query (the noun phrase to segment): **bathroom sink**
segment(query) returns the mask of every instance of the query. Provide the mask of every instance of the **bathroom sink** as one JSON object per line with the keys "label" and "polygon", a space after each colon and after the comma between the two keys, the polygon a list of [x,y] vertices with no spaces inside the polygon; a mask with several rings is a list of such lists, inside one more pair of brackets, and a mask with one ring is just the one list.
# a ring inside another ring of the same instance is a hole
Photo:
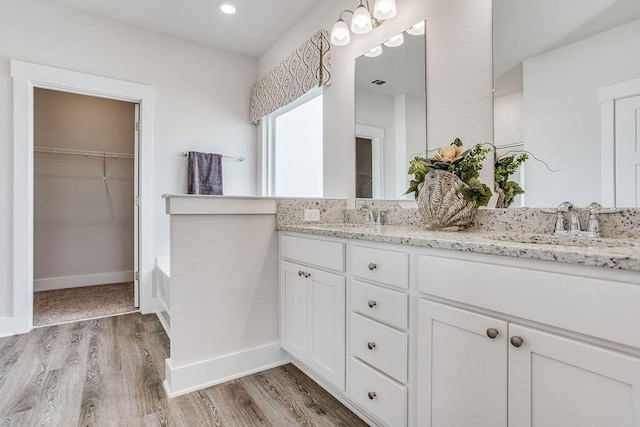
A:
{"label": "bathroom sink", "polygon": [[504,234],[495,234],[487,235],[488,238],[498,241],[531,244],[538,244],[562,246],[583,247],[634,247],[639,246],[640,242],[635,242],[626,240],[609,238],[595,238],[572,236],[533,234],[524,234],[506,233]]}

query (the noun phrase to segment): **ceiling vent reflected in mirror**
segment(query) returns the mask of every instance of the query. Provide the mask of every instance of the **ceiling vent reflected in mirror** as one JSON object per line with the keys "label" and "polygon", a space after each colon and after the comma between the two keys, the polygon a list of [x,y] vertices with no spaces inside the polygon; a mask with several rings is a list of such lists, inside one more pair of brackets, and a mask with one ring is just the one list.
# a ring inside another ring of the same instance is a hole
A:
{"label": "ceiling vent reflected in mirror", "polygon": [[386,83],[386,81],[381,80],[377,79],[373,81],[370,83],[378,85],[382,85]]}

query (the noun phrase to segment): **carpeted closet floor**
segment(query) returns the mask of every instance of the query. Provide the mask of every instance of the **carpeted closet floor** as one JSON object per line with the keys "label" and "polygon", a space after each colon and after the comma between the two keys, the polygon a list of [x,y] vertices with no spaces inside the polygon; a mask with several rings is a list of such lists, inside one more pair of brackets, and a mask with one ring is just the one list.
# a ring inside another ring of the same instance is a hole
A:
{"label": "carpeted closet floor", "polygon": [[134,287],[133,282],[121,283],[74,288],[34,292],[34,326],[44,326],[67,322],[129,313],[139,311],[134,306]]}

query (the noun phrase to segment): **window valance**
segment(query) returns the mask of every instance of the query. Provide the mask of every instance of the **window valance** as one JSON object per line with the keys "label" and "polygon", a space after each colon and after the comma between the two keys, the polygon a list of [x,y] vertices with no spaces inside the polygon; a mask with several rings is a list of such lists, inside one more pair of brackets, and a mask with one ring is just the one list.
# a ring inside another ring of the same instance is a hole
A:
{"label": "window valance", "polygon": [[330,85],[331,81],[330,48],[329,33],[325,30],[320,30],[281,63],[263,77],[252,87],[250,111],[250,119],[252,123],[257,123],[259,119],[294,101],[315,87]]}

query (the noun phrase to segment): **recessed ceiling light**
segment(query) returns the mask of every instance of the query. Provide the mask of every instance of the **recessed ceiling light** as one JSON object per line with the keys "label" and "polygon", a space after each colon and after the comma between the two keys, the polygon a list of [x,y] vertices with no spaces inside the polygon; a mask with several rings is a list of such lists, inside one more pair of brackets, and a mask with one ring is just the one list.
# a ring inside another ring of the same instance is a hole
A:
{"label": "recessed ceiling light", "polygon": [[221,12],[228,15],[231,15],[236,13],[237,9],[234,3],[227,1],[222,1],[218,3],[218,6]]}

